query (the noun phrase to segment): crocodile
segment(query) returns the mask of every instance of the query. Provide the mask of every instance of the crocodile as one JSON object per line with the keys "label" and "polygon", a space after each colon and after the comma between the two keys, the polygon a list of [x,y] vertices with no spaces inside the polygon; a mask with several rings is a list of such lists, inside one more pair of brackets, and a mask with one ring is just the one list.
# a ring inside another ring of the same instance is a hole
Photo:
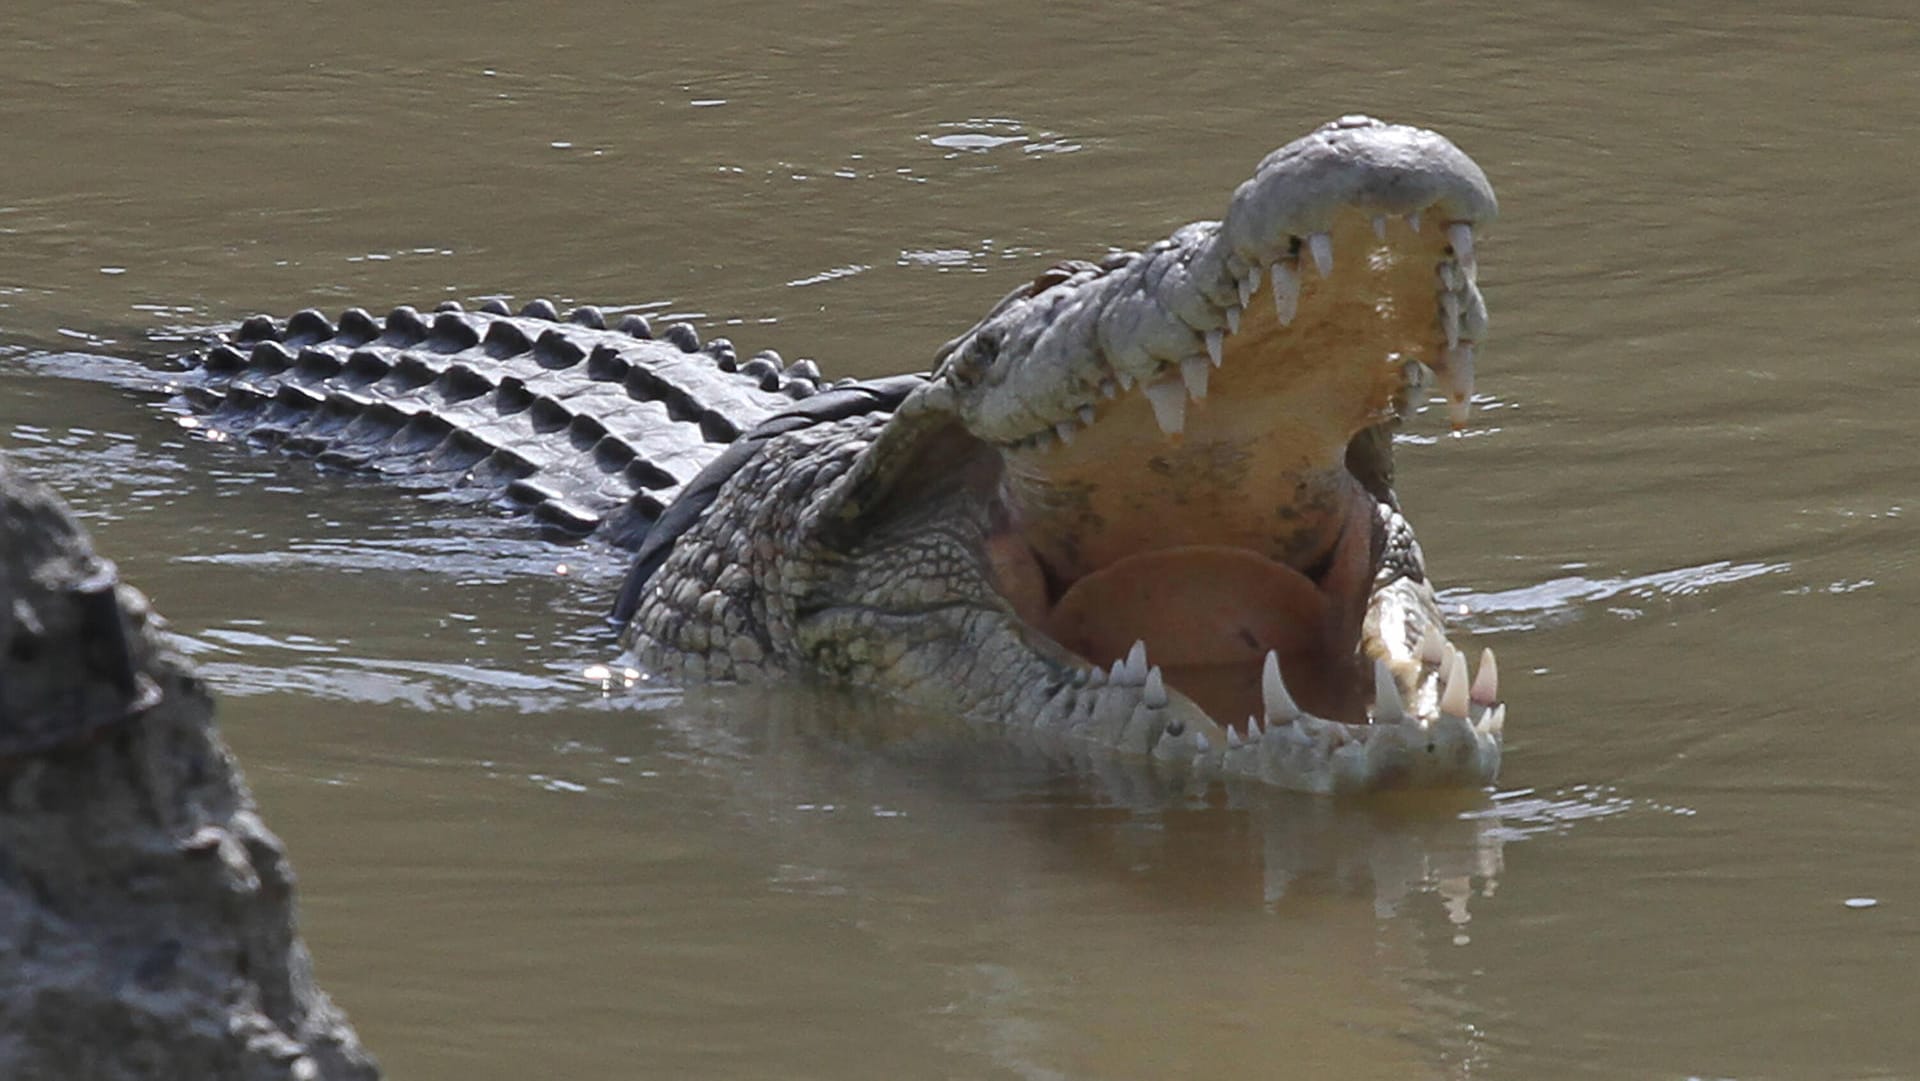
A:
{"label": "crocodile", "polygon": [[1498,207],[1481,167],[1438,133],[1351,115],[1271,152],[1235,191],[1222,220],[1190,223],[1144,249],[1057,263],[1011,291],[976,324],[932,353],[930,370],[877,380],[826,382],[817,365],[765,351],[742,360],[730,341],[595,308],[460,306],[252,318],[190,361],[172,384],[206,430],[423,486],[476,492],[527,511],[547,529],[632,550],[632,566],[611,613],[639,665],[677,681],[819,678],[1016,733],[1050,748],[1137,756],[1173,779],[1243,778],[1310,792],[1490,785],[1499,770],[1506,710],[1490,650],[1476,667],[1451,643],[1420,547],[1394,493],[1394,431],[1438,390],[1454,427],[1466,423],[1487,322],[1473,238]]}

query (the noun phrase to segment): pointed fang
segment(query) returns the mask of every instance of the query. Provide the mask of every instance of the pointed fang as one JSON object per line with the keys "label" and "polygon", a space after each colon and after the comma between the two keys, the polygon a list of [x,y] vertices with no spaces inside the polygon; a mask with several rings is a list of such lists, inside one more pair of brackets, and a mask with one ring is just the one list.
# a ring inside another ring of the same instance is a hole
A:
{"label": "pointed fang", "polygon": [[1169,699],[1160,667],[1155,666],[1148,672],[1142,693],[1142,703],[1150,709],[1163,709],[1168,705]]}
{"label": "pointed fang", "polygon": [[1205,332],[1205,347],[1209,358],[1213,366],[1218,367],[1223,363],[1223,343],[1224,333],[1218,328]]}
{"label": "pointed fang", "polygon": [[1447,657],[1447,642],[1437,629],[1429,625],[1422,634],[1418,649],[1423,664],[1431,665],[1438,669],[1443,665]]}
{"label": "pointed fang", "polygon": [[1054,430],[1059,440],[1062,445],[1071,445],[1077,430],[1074,421],[1060,421],[1055,424]]}
{"label": "pointed fang", "polygon": [[1187,397],[1185,389],[1181,382],[1163,380],[1148,385],[1143,389],[1151,406],[1157,423],[1164,434],[1169,436],[1178,435],[1184,431],[1186,401]]}
{"label": "pointed fang", "polygon": [[1125,672],[1134,683],[1143,680],[1148,676],[1147,650],[1143,639],[1136,639],[1125,660]]}
{"label": "pointed fang", "polygon": [[1300,282],[1296,266],[1288,261],[1274,264],[1270,280],[1272,295],[1278,321],[1283,326],[1290,325],[1296,316],[1301,292]]}
{"label": "pointed fang", "polygon": [[1232,306],[1224,310],[1229,333],[1239,333],[1242,310],[1241,306]]}
{"label": "pointed fang", "polygon": [[1284,723],[1289,722],[1301,715],[1301,711],[1285,686],[1275,651],[1269,650],[1265,659],[1262,675],[1263,710],[1268,723]]}
{"label": "pointed fang", "polygon": [[1493,652],[1490,648],[1483,650],[1478,671],[1471,686],[1470,695],[1472,701],[1483,706],[1492,707],[1498,700],[1498,674]]}
{"label": "pointed fang", "polygon": [[1448,240],[1453,249],[1456,261],[1470,282],[1475,279],[1477,267],[1474,252],[1472,225],[1466,222],[1456,222],[1449,225],[1447,229]]}
{"label": "pointed fang", "polygon": [[1463,717],[1468,715],[1469,703],[1467,667],[1464,653],[1456,651],[1451,655],[1446,673],[1446,681],[1441,697],[1440,708],[1442,713],[1450,716]]}
{"label": "pointed fang", "polygon": [[1420,231],[1422,220],[1422,216],[1420,211],[1414,211],[1406,215],[1406,220],[1411,230],[1416,233]]}
{"label": "pointed fang", "polygon": [[1450,422],[1455,430],[1464,429],[1469,418],[1475,383],[1474,360],[1474,345],[1468,342],[1446,350],[1441,374],[1443,387],[1448,397]]}
{"label": "pointed fang", "polygon": [[1404,705],[1397,683],[1385,662],[1376,660],[1374,668],[1375,694],[1372,718],[1375,724],[1393,724],[1404,723],[1407,719]]}
{"label": "pointed fang", "polygon": [[1209,364],[1207,358],[1191,357],[1181,363],[1181,375],[1188,395],[1196,401],[1206,398],[1208,387]]}
{"label": "pointed fang", "polygon": [[1257,278],[1250,277],[1236,282],[1240,305],[1244,308],[1248,303],[1257,286]]}
{"label": "pointed fang", "polygon": [[1333,249],[1330,235],[1325,232],[1315,232],[1308,237],[1308,246],[1317,269],[1322,279],[1330,277],[1333,267]]}

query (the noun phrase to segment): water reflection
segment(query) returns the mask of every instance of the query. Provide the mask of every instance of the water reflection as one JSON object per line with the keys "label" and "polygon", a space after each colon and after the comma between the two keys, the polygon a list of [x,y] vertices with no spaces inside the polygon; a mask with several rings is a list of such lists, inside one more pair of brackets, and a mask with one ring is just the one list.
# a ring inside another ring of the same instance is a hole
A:
{"label": "water reflection", "polygon": [[649,715],[692,749],[723,763],[715,769],[769,818],[794,825],[828,816],[874,816],[942,820],[990,808],[1086,875],[1123,882],[1139,895],[1174,908],[1266,909],[1283,913],[1290,902],[1332,896],[1369,899],[1378,918],[1393,918],[1428,895],[1463,934],[1473,897],[1490,895],[1503,872],[1504,844],[1527,833],[1507,823],[1500,799],[1481,793],[1412,793],[1362,800],[1339,800],[1286,793],[1239,782],[1205,786],[1172,777],[1152,762],[1081,748],[1044,748],[994,725],[972,726],[863,697],[800,687],[773,691],[736,688],[689,691],[684,699]]}

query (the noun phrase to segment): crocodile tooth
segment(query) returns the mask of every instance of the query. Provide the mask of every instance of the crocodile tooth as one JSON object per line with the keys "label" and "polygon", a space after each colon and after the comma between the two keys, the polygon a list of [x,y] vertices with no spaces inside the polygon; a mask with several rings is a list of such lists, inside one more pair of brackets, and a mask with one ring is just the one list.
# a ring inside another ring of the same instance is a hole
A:
{"label": "crocodile tooth", "polygon": [[1090,426],[1095,422],[1096,416],[1095,407],[1089,403],[1079,407],[1076,413],[1077,419],[1082,426]]}
{"label": "crocodile tooth", "polygon": [[1243,744],[1243,740],[1236,729],[1229,725],[1225,727],[1225,738],[1227,746],[1229,750],[1238,750]]}
{"label": "crocodile tooth", "polygon": [[1473,281],[1476,276],[1477,267],[1474,252],[1472,226],[1467,222],[1454,222],[1447,227],[1448,240],[1453,249],[1456,260],[1469,281]]}
{"label": "crocodile tooth", "polygon": [[1166,436],[1179,435],[1184,429],[1186,398],[1185,388],[1180,381],[1161,380],[1145,386],[1144,391],[1150,403],[1158,425]]}
{"label": "crocodile tooth", "polygon": [[1371,224],[1377,239],[1384,241],[1387,237],[1387,220],[1385,215],[1376,215],[1372,217]]}
{"label": "crocodile tooth", "polygon": [[1429,625],[1422,634],[1418,647],[1419,655],[1423,663],[1432,665],[1438,668],[1444,664],[1447,656],[1447,643],[1439,631]]}
{"label": "crocodile tooth", "polygon": [[1247,719],[1247,731],[1249,740],[1258,740],[1265,734],[1259,717],[1250,714]]}
{"label": "crocodile tooth", "polygon": [[1074,421],[1058,421],[1053,428],[1062,445],[1071,445],[1077,430]]}
{"label": "crocodile tooth", "polygon": [[1180,366],[1182,380],[1190,397],[1196,400],[1203,399],[1207,396],[1209,368],[1207,358],[1193,357],[1183,361]]}
{"label": "crocodile tooth", "polygon": [[1120,684],[1128,682],[1129,671],[1125,658],[1119,658],[1112,663],[1109,678],[1109,682]]}
{"label": "crocodile tooth", "polygon": [[1154,666],[1147,674],[1142,693],[1142,703],[1150,709],[1163,709],[1170,703],[1160,666]]}
{"label": "crocodile tooth", "polygon": [[1205,754],[1211,750],[1211,745],[1209,740],[1203,733],[1196,729],[1192,733],[1192,740],[1196,751],[1201,754]]}
{"label": "crocodile tooth", "polygon": [[1460,296],[1451,292],[1441,293],[1442,321],[1448,349],[1457,347],[1459,343],[1460,323],[1462,307]]}
{"label": "crocodile tooth", "polygon": [[1474,678],[1470,691],[1471,700],[1480,705],[1490,707],[1498,701],[1498,679],[1497,668],[1493,651],[1489,648],[1483,650],[1478,671]]}
{"label": "crocodile tooth", "polygon": [[1229,306],[1225,311],[1229,333],[1238,333],[1239,329],[1242,310],[1240,306]]}
{"label": "crocodile tooth", "polygon": [[1103,398],[1111,400],[1116,397],[1119,392],[1119,384],[1113,377],[1105,377],[1100,381],[1099,392]]}
{"label": "crocodile tooth", "polygon": [[1454,651],[1449,659],[1444,689],[1441,696],[1440,707],[1442,713],[1450,716],[1463,717],[1468,716],[1469,698],[1466,658],[1462,652]]}
{"label": "crocodile tooth", "polygon": [[1470,342],[1464,342],[1445,351],[1443,368],[1440,372],[1443,387],[1448,395],[1450,421],[1456,430],[1464,428],[1470,415],[1472,397],[1474,390],[1474,345]]}
{"label": "crocodile tooth", "polygon": [[1279,262],[1274,265],[1270,278],[1271,290],[1277,318],[1282,326],[1290,325],[1296,316],[1300,294],[1300,282],[1296,266],[1288,262]]}
{"label": "crocodile tooth", "polygon": [[1400,724],[1408,720],[1397,683],[1385,662],[1377,659],[1374,666],[1375,699],[1372,714],[1374,723]]}
{"label": "crocodile tooth", "polygon": [[1315,232],[1308,237],[1308,246],[1317,269],[1323,279],[1330,277],[1333,267],[1333,249],[1330,235],[1326,232]]}
{"label": "crocodile tooth", "polygon": [[1257,287],[1257,277],[1250,277],[1236,282],[1241,307],[1246,307]]}
{"label": "crocodile tooth", "polygon": [[1217,328],[1206,332],[1205,337],[1205,346],[1208,357],[1214,367],[1219,367],[1223,362],[1223,343],[1224,333]]}
{"label": "crocodile tooth", "polygon": [[1406,214],[1406,220],[1410,228],[1416,233],[1420,231],[1422,215],[1420,211],[1417,210]]}
{"label": "crocodile tooth", "polygon": [[1274,723],[1290,721],[1300,716],[1301,711],[1285,686],[1275,650],[1269,650],[1264,661],[1262,676],[1263,710],[1267,721]]}
{"label": "crocodile tooth", "polygon": [[1499,737],[1504,727],[1505,705],[1495,705],[1474,727],[1476,732],[1495,738]]}
{"label": "crocodile tooth", "polygon": [[1130,391],[1135,384],[1135,377],[1130,373],[1124,369],[1116,370],[1116,375],[1119,388],[1122,390]]}
{"label": "crocodile tooth", "polygon": [[1125,670],[1130,682],[1139,682],[1147,678],[1149,671],[1147,661],[1147,650],[1143,639],[1136,639],[1125,660]]}

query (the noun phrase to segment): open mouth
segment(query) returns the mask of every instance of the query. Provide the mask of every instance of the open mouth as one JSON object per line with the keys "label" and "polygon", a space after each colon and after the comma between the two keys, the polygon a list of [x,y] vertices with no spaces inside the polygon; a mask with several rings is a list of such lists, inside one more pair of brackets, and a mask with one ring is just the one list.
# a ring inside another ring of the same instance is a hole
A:
{"label": "open mouth", "polygon": [[[1220,726],[1230,746],[1264,738],[1278,725],[1321,745],[1368,741],[1383,725],[1431,728],[1449,717],[1496,741],[1504,716],[1493,654],[1484,652],[1475,672],[1449,641],[1417,546],[1393,496],[1392,431],[1436,386],[1455,429],[1465,425],[1474,385],[1473,352],[1487,325],[1477,281],[1473,220],[1457,216],[1458,201],[1381,196],[1321,208],[1315,230],[1275,235],[1256,258],[1228,262],[1234,292],[1217,305],[1220,326],[1194,332],[1199,348],[1178,360],[1100,355],[1077,372],[1082,400],[1030,419],[1026,432],[995,440],[1002,463],[989,556],[998,590],[1026,623],[1085,660],[1093,680],[1160,683],[1192,701]],[[1126,267],[1124,257],[1099,268],[1067,263],[1035,285],[1035,306],[1050,288],[1071,290]]]}

